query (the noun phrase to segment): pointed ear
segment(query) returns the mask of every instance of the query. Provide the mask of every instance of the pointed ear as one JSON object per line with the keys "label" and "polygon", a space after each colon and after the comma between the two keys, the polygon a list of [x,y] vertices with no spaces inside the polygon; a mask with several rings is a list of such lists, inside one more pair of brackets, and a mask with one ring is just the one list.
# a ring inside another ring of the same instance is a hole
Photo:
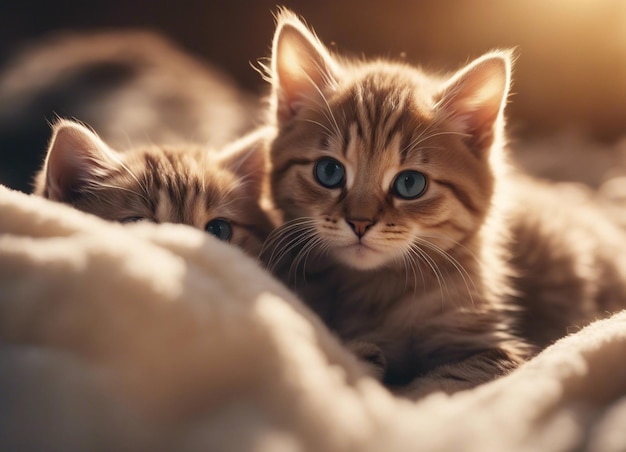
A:
{"label": "pointed ear", "polygon": [[273,103],[279,121],[286,121],[292,118],[302,106],[308,102],[314,102],[328,90],[336,85],[338,68],[327,50],[311,31],[291,12],[285,9],[279,13],[273,43],[271,63],[271,79],[273,86]]}
{"label": "pointed ear", "polygon": [[477,59],[459,71],[450,79],[441,93],[435,108],[437,117],[447,120],[456,131],[467,136],[466,142],[474,152],[487,154],[496,137],[502,133],[503,123],[503,112],[510,84],[511,62],[511,53],[506,51],[489,53]]}
{"label": "pointed ear", "polygon": [[242,180],[243,184],[242,188],[248,195],[257,198],[261,195],[266,172],[266,145],[265,140],[274,132],[273,128],[268,127],[259,129],[238,140],[220,152],[219,156],[219,160],[222,166],[232,172]]}
{"label": "pointed ear", "polygon": [[44,185],[43,195],[51,199],[63,202],[70,202],[88,185],[114,168],[119,160],[111,149],[93,132],[79,123],[67,120],[62,120],[53,126],[53,134],[43,169]]}

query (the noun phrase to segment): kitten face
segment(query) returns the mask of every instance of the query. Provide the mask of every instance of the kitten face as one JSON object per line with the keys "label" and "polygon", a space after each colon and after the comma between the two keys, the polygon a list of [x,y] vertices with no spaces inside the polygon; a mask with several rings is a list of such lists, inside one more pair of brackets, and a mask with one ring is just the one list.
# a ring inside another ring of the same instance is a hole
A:
{"label": "kitten face", "polygon": [[284,212],[286,222],[299,222],[317,245],[344,264],[359,269],[372,269],[385,265],[397,265],[402,268],[423,255],[423,249],[437,248],[444,252],[461,243],[477,231],[484,219],[490,204],[494,181],[490,161],[490,149],[499,138],[496,123],[501,120],[501,110],[508,83],[508,55],[490,54],[476,61],[447,80],[429,77],[408,66],[379,62],[340,66],[307,29],[291,15],[282,15],[275,38],[273,61],[274,106],[279,132],[271,151],[272,171],[271,182],[274,201]]}
{"label": "kitten face", "polygon": [[183,149],[140,148],[122,152],[113,151],[94,134],[83,126],[69,121],[62,121],[56,126],[44,169],[38,177],[36,192],[51,199],[70,204],[79,209],[106,219],[125,223],[139,221],[182,223],[204,230],[220,239],[235,244],[254,256],[260,252],[263,242],[271,230],[271,224],[259,206],[260,183],[264,169],[263,155],[254,143],[240,143],[221,153],[212,153],[205,150],[191,147]]}

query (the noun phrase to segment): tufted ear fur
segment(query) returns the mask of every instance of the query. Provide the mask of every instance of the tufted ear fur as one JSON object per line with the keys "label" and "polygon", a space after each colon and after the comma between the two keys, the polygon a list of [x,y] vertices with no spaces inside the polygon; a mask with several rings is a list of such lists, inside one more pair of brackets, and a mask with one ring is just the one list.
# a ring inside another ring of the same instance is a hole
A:
{"label": "tufted ear fur", "polygon": [[489,149],[502,128],[503,112],[510,84],[511,62],[511,53],[505,51],[489,53],[475,60],[452,76],[440,94],[436,109],[437,116],[448,121],[456,131],[467,136],[467,142],[471,149],[480,154],[488,153]]}
{"label": "tufted ear fur", "polygon": [[273,87],[273,105],[279,122],[287,121],[293,117],[303,105],[309,102],[314,102],[325,92],[335,86],[338,69],[331,56],[327,50],[311,31],[292,12],[282,9],[278,16],[276,29],[273,41],[271,64],[271,80]]}
{"label": "tufted ear fur", "polygon": [[95,180],[116,166],[120,158],[93,132],[86,127],[76,122],[67,120],[62,120],[53,126],[53,133],[42,172],[37,182],[36,193],[56,201],[69,203]]}
{"label": "tufted ear fur", "polygon": [[261,194],[266,172],[266,148],[265,139],[273,133],[273,128],[260,128],[234,142],[226,148],[220,151],[219,160],[223,167],[229,170],[242,180],[245,185],[242,187],[245,192],[256,199]]}

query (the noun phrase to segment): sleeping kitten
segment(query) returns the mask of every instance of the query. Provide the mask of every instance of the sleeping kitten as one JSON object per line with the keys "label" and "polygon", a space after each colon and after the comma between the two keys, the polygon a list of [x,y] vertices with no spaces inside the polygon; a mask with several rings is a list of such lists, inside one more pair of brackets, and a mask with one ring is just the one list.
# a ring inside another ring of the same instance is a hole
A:
{"label": "sleeping kitten", "polygon": [[55,126],[43,169],[37,176],[35,193],[56,201],[67,203],[81,210],[112,221],[129,222],[145,220],[159,223],[163,222],[182,223],[202,229],[222,240],[231,241],[253,256],[258,256],[264,240],[273,227],[258,204],[266,161],[258,141],[263,133],[262,128],[219,152],[211,152],[200,147],[188,146],[176,148],[144,147],[118,152],[107,146],[94,132],[75,122],[61,119]]}
{"label": "sleeping kitten", "polygon": [[272,87],[270,123],[276,127],[276,135],[269,145],[271,166],[270,182],[272,198],[284,221],[268,241],[264,259],[325,321],[359,355],[379,368],[387,385],[405,390],[416,396],[436,390],[451,392],[477,385],[512,370],[527,358],[535,346],[543,346],[594,318],[624,306],[626,298],[626,246],[622,234],[583,200],[516,173],[506,164],[503,113],[510,82],[511,53],[504,51],[489,52],[450,76],[434,76],[406,64],[383,61],[353,61],[333,56],[293,13],[284,10],[279,14],[268,77]]}

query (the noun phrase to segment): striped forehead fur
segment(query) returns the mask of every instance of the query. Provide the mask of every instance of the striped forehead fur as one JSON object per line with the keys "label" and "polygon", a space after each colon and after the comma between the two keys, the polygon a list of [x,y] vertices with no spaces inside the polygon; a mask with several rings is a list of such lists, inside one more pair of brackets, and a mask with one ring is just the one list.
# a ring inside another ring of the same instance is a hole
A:
{"label": "striped forehead fur", "polygon": [[168,205],[167,214],[162,213],[162,217],[178,222],[193,224],[194,209],[206,210],[219,203],[224,197],[226,189],[231,190],[236,183],[233,176],[220,170],[214,162],[212,171],[207,171],[211,164],[211,160],[204,150],[191,148],[187,149],[163,148],[154,147],[125,153],[123,157],[124,166],[118,170],[117,177],[127,182],[123,184],[142,192],[150,202],[152,213],[156,215],[158,204]]}

